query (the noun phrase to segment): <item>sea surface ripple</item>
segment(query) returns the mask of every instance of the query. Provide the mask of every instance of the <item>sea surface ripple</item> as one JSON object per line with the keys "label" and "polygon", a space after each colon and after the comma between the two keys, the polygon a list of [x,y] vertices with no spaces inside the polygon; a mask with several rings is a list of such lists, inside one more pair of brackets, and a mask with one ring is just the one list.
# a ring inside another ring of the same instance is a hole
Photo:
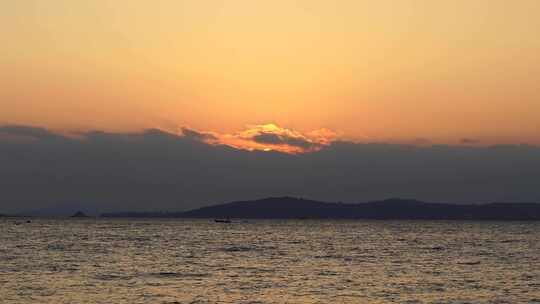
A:
{"label": "sea surface ripple", "polygon": [[408,221],[317,221],[305,220],[289,221],[267,220],[234,221],[230,224],[216,223],[210,220],[72,219],[34,219],[29,223],[22,219],[4,218],[0,220],[0,303],[239,303],[524,303],[540,303],[540,223],[528,222]]}

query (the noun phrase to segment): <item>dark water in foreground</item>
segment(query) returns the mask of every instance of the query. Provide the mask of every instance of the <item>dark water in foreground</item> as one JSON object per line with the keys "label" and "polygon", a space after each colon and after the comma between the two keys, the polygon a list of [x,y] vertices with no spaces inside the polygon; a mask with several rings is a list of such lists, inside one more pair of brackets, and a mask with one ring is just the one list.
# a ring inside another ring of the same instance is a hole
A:
{"label": "dark water in foreground", "polygon": [[331,303],[540,303],[540,223],[524,222],[330,221],[250,221],[246,223],[220,224],[204,220],[58,220],[34,219],[30,224],[14,225],[15,219],[0,219],[0,303]]}

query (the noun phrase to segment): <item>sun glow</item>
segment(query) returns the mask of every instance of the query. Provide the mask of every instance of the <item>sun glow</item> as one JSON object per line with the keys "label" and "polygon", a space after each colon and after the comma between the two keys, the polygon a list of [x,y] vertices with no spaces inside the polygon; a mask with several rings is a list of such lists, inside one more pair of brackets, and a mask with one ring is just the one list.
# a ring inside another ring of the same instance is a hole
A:
{"label": "sun glow", "polygon": [[337,137],[336,133],[326,129],[315,130],[306,134],[290,129],[281,127],[273,123],[258,125],[248,125],[245,130],[229,134],[222,134],[214,132],[205,132],[197,131],[187,128],[183,128],[183,135],[214,145],[226,145],[238,149],[253,151],[263,151],[267,152],[274,151],[292,154],[311,152],[317,151],[329,144]]}

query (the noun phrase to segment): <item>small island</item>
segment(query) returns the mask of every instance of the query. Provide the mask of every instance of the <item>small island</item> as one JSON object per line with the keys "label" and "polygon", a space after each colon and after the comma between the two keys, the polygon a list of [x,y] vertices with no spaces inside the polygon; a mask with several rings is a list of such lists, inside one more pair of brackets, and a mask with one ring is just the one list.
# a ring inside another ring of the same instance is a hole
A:
{"label": "small island", "polygon": [[81,211],[77,211],[76,213],[71,216],[71,218],[88,218],[88,217],[85,213]]}

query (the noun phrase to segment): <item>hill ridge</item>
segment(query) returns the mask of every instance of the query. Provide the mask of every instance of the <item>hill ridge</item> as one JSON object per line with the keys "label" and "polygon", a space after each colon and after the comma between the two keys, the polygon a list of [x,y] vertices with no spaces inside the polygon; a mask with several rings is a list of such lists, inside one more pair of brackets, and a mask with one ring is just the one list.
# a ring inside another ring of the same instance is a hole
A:
{"label": "hill ridge", "polygon": [[503,203],[467,204],[432,203],[411,199],[394,198],[364,203],[325,202],[295,197],[284,196],[282,197],[271,197],[254,200],[235,201],[227,203],[203,207],[183,212],[122,212],[101,214],[105,217],[158,217],[181,218],[241,218],[264,219],[390,219],[411,220],[415,219],[434,220],[540,220],[540,204],[532,203]]}

